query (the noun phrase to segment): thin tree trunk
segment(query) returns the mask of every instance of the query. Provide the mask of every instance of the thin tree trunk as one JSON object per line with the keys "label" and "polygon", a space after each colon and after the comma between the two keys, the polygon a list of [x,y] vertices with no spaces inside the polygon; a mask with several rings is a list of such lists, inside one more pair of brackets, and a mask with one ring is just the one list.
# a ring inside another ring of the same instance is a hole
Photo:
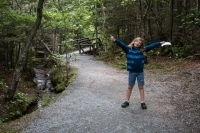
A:
{"label": "thin tree trunk", "polygon": [[[156,22],[159,27],[162,32],[163,30],[163,29],[160,23],[158,18],[154,12],[152,8],[150,8],[151,11],[156,20]],[[149,6],[150,2],[147,0],[146,1],[146,2]]]}
{"label": "thin tree trunk", "polygon": [[54,54],[55,46],[54,48],[55,44],[54,46],[55,42],[55,30],[53,28],[52,33],[52,51]]}
{"label": "thin tree trunk", "polygon": [[13,68],[14,68],[14,51],[15,45],[13,41],[10,54],[10,67]]}
{"label": "thin tree trunk", "polygon": [[19,41],[18,48],[18,50],[16,46],[16,54],[15,63],[16,65],[18,61],[21,48],[21,43]]}
{"label": "thin tree trunk", "polygon": [[56,54],[57,52],[57,28],[56,27],[53,31],[52,36],[53,41],[52,39],[53,45],[52,43],[53,47],[53,51],[52,49],[53,54]]}
{"label": "thin tree trunk", "polygon": [[171,25],[170,30],[170,39],[172,42],[173,34],[173,18],[174,20],[173,16],[174,4],[174,0],[170,0],[170,4],[171,14],[171,19],[170,24],[171,22],[170,27]]}
{"label": "thin tree trunk", "polygon": [[148,18],[148,32],[150,39],[149,41],[152,42],[153,38],[152,30],[151,25],[151,18],[150,20],[151,17],[149,13]]}
{"label": "thin tree trunk", "polygon": [[29,48],[26,55],[25,62],[23,67],[23,71],[26,72],[27,70],[28,60],[29,52]]}
{"label": "thin tree trunk", "polygon": [[145,38],[145,32],[144,34],[145,30],[145,17],[143,17],[143,11],[142,2],[143,1],[139,0],[139,5],[140,13],[141,27],[141,35],[144,40]]}
{"label": "thin tree trunk", "polygon": [[[150,24],[150,15],[149,11],[152,3],[152,0],[150,0],[149,4],[146,6],[148,6],[144,14],[143,19],[145,21],[147,21],[147,27],[146,25],[147,29],[145,27],[145,22],[144,25],[144,29],[145,35],[147,35],[149,39],[149,36],[151,36],[151,37],[150,37],[152,41],[152,31],[151,33],[150,29],[151,31]],[[148,19],[147,17],[148,14]],[[146,31],[146,32],[145,33],[145,31]],[[149,34],[149,33],[150,33],[151,34]]]}
{"label": "thin tree trunk", "polygon": [[7,49],[6,52],[7,50],[6,55],[6,66],[9,71],[9,46],[10,44],[7,45]]}
{"label": "thin tree trunk", "polygon": [[[105,46],[105,52],[107,52],[107,43],[104,41],[106,41],[105,37],[106,33],[105,25],[106,21],[106,14],[104,9],[104,5],[102,3],[102,12],[104,20],[103,21],[102,27],[104,38],[103,39],[103,43]],[[97,43],[97,38],[96,37],[96,41]],[[99,44],[95,44],[97,45]],[[97,46],[97,47],[98,47],[99,46]]]}
{"label": "thin tree trunk", "polygon": [[[96,12],[95,17],[95,38],[98,38],[98,30],[97,17],[98,17]],[[95,7],[97,12],[97,5]]]}
{"label": "thin tree trunk", "polygon": [[23,51],[21,53],[15,69],[10,87],[9,86],[7,97],[4,99],[7,101],[11,100],[13,98],[16,91],[16,89],[18,85],[19,80],[22,72],[23,66],[24,65],[27,54],[32,41],[35,35],[36,34],[41,22],[42,18],[42,11],[44,0],[39,0],[37,10],[37,18],[33,27],[32,28],[31,32],[26,42],[26,44]]}

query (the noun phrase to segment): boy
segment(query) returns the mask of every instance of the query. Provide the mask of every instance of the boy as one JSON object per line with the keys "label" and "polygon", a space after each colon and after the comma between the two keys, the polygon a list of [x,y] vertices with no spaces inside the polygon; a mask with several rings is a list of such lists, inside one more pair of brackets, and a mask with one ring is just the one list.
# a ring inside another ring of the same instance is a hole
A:
{"label": "boy", "polygon": [[143,109],[147,109],[147,107],[144,101],[144,71],[143,73],[144,65],[144,53],[149,51],[156,47],[160,46],[165,43],[164,41],[160,42],[156,42],[149,45],[143,48],[143,39],[139,37],[135,38],[128,46],[126,45],[122,42],[116,39],[112,36],[110,38],[111,41],[115,42],[118,46],[122,48],[122,50],[126,53],[127,63],[127,71],[129,71],[128,86],[127,92],[126,95],[126,101],[120,106],[123,108],[129,106],[129,101],[133,87],[134,87],[136,79],[137,79],[139,91],[140,92],[141,104],[141,108]]}

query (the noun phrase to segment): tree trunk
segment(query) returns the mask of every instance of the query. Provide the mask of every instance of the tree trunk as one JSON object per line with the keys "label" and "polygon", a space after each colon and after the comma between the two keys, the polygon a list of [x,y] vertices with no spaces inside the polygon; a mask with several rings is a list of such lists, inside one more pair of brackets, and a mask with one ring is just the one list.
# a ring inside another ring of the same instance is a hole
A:
{"label": "tree trunk", "polygon": [[19,57],[19,56],[21,49],[21,43],[19,41],[18,48],[18,50],[16,45],[16,53],[15,64],[17,64]]}
{"label": "tree trunk", "polygon": [[28,50],[25,58],[25,62],[23,67],[23,71],[26,72],[27,71],[28,63],[29,50],[28,48]]}
{"label": "tree trunk", "polygon": [[149,3],[146,2],[148,7],[147,7],[145,12],[143,16],[143,21],[147,22],[147,24],[146,26],[144,22],[144,29],[145,35],[144,33],[145,37],[147,35],[146,39],[147,37],[149,41],[149,39],[152,40],[152,33],[150,25],[150,15],[149,11],[151,7],[152,1],[153,0],[149,1]]}
{"label": "tree trunk", "polygon": [[149,13],[148,18],[148,35],[150,39],[149,40],[151,43],[153,39],[153,37],[151,25],[151,15]]}
{"label": "tree trunk", "polygon": [[[105,52],[107,52],[107,45],[105,37],[106,33],[105,25],[106,21],[106,14],[104,9],[104,5],[102,3],[102,14],[104,19],[103,20],[102,26],[103,36],[104,34],[103,39],[103,43],[105,46]],[[97,38],[96,37],[96,41],[97,43]],[[95,44],[97,45],[99,44]],[[98,47],[99,46],[97,46],[97,47]]]}
{"label": "tree trunk", "polygon": [[6,59],[5,57],[6,61],[6,66],[9,71],[9,45],[11,44],[8,44],[7,47],[6,52],[7,50],[6,55]]}
{"label": "tree trunk", "polygon": [[173,20],[174,22],[173,17],[173,15],[174,11],[173,13],[174,7],[174,0],[170,0],[170,6],[171,12],[171,16],[170,27],[171,25],[170,30],[170,38],[171,42],[173,38]]}
{"label": "tree trunk", "polygon": [[55,30],[55,45],[54,43],[55,47],[54,52],[56,55],[58,52],[58,40],[57,27]]}
{"label": "tree trunk", "polygon": [[27,54],[32,41],[35,35],[36,34],[41,22],[42,18],[42,11],[44,0],[39,0],[37,10],[37,18],[33,27],[32,28],[31,32],[26,42],[26,44],[23,50],[20,55],[18,62],[17,62],[15,70],[13,76],[11,84],[8,90],[8,93],[5,99],[7,101],[12,100],[16,91],[16,89],[18,85],[19,80],[22,72],[23,66],[24,65]]}
{"label": "tree trunk", "polygon": [[141,26],[140,24],[141,30],[141,36],[144,40],[145,38],[145,17],[143,17],[143,11],[142,2],[143,1],[139,0],[139,4],[140,14]]}
{"label": "tree trunk", "polygon": [[53,41],[52,39],[53,45],[52,43],[53,46],[52,53],[55,54],[57,53],[57,28],[56,27],[53,31],[52,36]]}
{"label": "tree trunk", "polygon": [[10,63],[11,61],[10,67],[13,68],[14,68],[14,49],[16,44],[13,42],[10,54]]}
{"label": "tree trunk", "polygon": [[[95,37],[98,38],[98,24],[97,17],[98,17],[96,12],[95,17]],[[95,7],[97,12],[97,5]]]}

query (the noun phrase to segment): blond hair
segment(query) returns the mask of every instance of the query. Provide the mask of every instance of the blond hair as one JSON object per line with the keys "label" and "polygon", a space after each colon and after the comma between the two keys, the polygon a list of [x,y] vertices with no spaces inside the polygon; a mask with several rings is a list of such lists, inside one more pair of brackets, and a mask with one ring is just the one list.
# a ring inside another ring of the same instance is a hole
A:
{"label": "blond hair", "polygon": [[133,40],[128,46],[132,49],[134,46],[135,41],[141,41],[141,45],[140,48],[144,47],[143,46],[143,42],[144,42],[143,38],[139,37],[137,37],[134,39]]}
{"label": "blond hair", "polygon": [[141,41],[141,46],[139,48],[142,52],[144,56],[147,56],[147,54],[144,50],[144,39],[140,37],[137,37],[134,39],[133,40],[128,46],[132,49],[134,46],[135,41]]}

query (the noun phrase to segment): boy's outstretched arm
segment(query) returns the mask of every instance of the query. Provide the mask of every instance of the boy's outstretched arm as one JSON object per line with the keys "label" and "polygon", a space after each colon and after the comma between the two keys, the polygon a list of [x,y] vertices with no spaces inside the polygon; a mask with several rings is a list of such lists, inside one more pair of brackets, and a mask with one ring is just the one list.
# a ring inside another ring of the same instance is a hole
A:
{"label": "boy's outstretched arm", "polygon": [[160,41],[162,42],[156,42],[146,46],[145,48],[145,52],[147,52],[157,47],[162,45],[162,44],[166,42],[164,41]]}
{"label": "boy's outstretched arm", "polygon": [[110,35],[110,40],[114,42],[120,47],[121,47],[124,52],[127,53],[129,48],[127,47],[129,46],[125,46],[127,45],[122,42],[116,39],[115,38],[114,36]]}

